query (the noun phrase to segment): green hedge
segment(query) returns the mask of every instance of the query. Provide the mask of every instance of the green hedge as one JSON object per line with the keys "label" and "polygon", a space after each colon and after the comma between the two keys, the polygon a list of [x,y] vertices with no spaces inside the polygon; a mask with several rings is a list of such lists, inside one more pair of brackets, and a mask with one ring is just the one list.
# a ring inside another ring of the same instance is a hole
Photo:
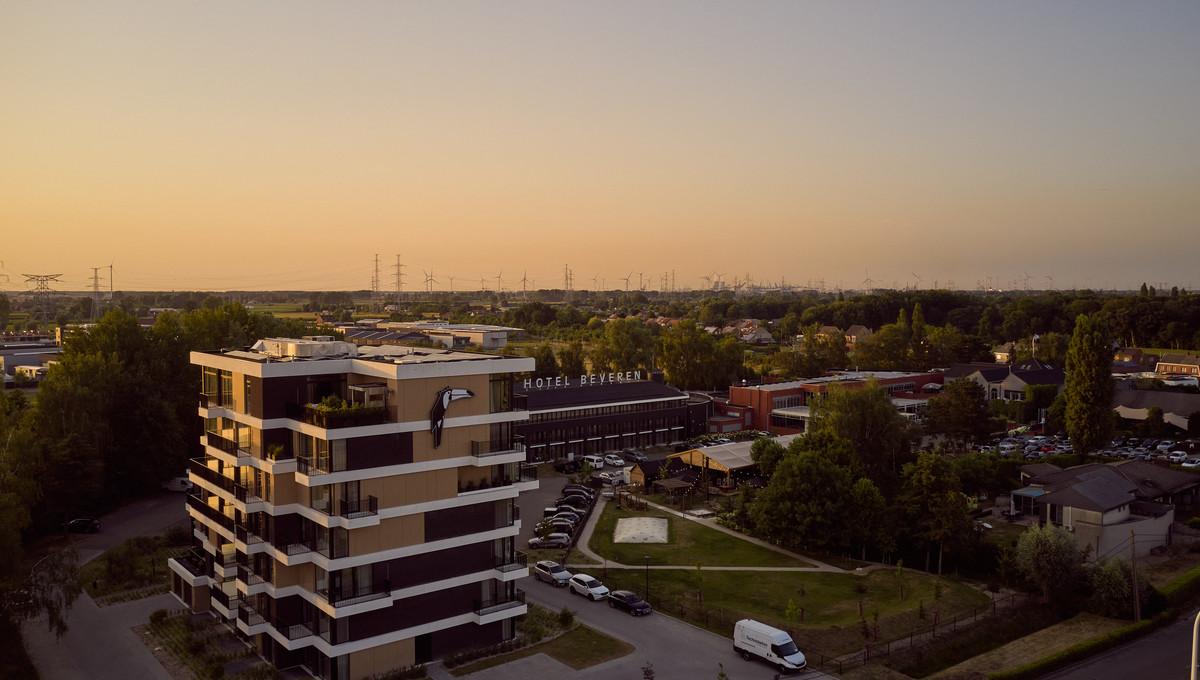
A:
{"label": "green hedge", "polygon": [[1087,640],[1054,654],[1017,667],[990,674],[986,677],[990,680],[1023,680],[1035,678],[1142,635],[1174,621],[1175,612],[1166,612],[1153,618],[1130,624],[1100,636]]}
{"label": "green hedge", "polygon": [[1200,594],[1200,565],[1180,575],[1173,579],[1160,589],[1161,594],[1165,597],[1170,606],[1174,607],[1189,601]]}

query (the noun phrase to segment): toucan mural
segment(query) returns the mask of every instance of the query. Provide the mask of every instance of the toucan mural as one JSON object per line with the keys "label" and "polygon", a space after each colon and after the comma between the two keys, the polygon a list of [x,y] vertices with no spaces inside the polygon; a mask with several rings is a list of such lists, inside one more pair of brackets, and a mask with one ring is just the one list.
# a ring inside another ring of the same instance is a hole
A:
{"label": "toucan mural", "polygon": [[433,436],[433,448],[439,448],[447,409],[451,402],[461,399],[473,397],[473,391],[466,389],[446,387],[443,388],[438,392],[430,412],[431,431]]}

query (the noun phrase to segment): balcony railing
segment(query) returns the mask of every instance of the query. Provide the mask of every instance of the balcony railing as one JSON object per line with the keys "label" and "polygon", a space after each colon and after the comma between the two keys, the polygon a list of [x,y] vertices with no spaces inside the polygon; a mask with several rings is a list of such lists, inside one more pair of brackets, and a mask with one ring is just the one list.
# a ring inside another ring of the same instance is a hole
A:
{"label": "balcony railing", "polygon": [[207,564],[206,554],[196,548],[192,548],[185,552],[174,557],[175,561],[183,567],[194,576],[204,576],[208,575],[209,571]]}
{"label": "balcony railing", "polygon": [[307,476],[316,475],[327,474],[331,472],[329,463],[329,459],[317,459],[306,457],[301,457],[297,456],[296,463],[297,473]]}
{"label": "balcony railing", "polygon": [[250,566],[243,564],[238,564],[237,569],[237,579],[250,586],[261,584],[270,581],[257,574]]}
{"label": "balcony railing", "polygon": [[229,493],[234,493],[235,484],[234,480],[221,474],[207,465],[205,458],[193,458],[188,460],[188,471],[203,480]]}
{"label": "balcony railing", "polygon": [[368,585],[359,587],[350,592],[343,589],[331,591],[327,589],[319,590],[318,594],[333,606],[345,606],[382,598],[390,595],[391,591],[390,580],[385,579]]}
{"label": "balcony railing", "polygon": [[207,518],[217,523],[221,526],[231,531],[234,531],[234,522],[232,517],[227,516],[220,511],[208,505],[205,501],[194,495],[188,494],[187,503]]}
{"label": "balcony railing", "polygon": [[247,601],[242,600],[238,608],[238,619],[249,626],[253,626],[267,622]]}
{"label": "balcony railing", "polygon": [[521,606],[526,603],[526,598],[524,590],[517,589],[512,596],[503,595],[485,600],[475,600],[473,610],[477,615],[483,615],[507,609]]}
{"label": "balcony railing", "polygon": [[477,440],[471,442],[471,455],[478,458],[515,452],[524,451],[525,449],[523,438],[515,436],[509,441]]}
{"label": "balcony railing", "polygon": [[508,572],[526,568],[528,565],[528,557],[526,553],[519,551],[515,551],[512,557],[497,557],[494,565],[497,570],[503,572]]}
{"label": "balcony railing", "polygon": [[242,525],[236,525],[234,529],[235,535],[238,540],[248,545],[263,542],[264,540],[261,536],[257,535],[254,531]]}
{"label": "balcony railing", "polygon": [[253,489],[244,485],[235,483],[233,486],[233,492],[236,499],[244,503],[250,503],[262,501],[257,488]]}
{"label": "balcony railing", "polygon": [[378,499],[374,496],[366,496],[368,497],[352,501],[344,499],[340,500],[338,505],[339,515],[343,517],[351,518],[374,515],[378,514]]}
{"label": "balcony railing", "polygon": [[214,432],[206,432],[206,444],[232,456],[245,455],[249,455],[249,452],[239,453],[239,446],[237,442],[226,438]]}
{"label": "balcony railing", "polygon": [[283,632],[289,640],[295,640],[314,635],[311,629],[303,624],[294,624],[284,628]]}

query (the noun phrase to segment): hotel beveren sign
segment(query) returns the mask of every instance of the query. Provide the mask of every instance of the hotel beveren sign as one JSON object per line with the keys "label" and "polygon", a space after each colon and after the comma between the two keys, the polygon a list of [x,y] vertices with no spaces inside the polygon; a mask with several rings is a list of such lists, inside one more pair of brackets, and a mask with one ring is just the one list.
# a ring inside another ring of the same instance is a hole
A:
{"label": "hotel beveren sign", "polygon": [[553,378],[525,378],[523,385],[525,389],[560,388],[599,385],[640,381],[642,372],[639,370],[635,371],[583,374],[574,379],[570,376],[557,376]]}

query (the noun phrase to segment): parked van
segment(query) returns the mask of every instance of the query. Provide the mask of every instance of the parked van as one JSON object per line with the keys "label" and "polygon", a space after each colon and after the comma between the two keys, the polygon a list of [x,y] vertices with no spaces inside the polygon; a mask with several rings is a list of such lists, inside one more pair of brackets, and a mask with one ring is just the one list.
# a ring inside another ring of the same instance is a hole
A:
{"label": "parked van", "polygon": [[734,632],[734,650],[747,660],[757,657],[777,667],[782,672],[798,671],[806,668],[806,660],[787,632],[751,619],[744,619],[736,622]]}
{"label": "parked van", "polygon": [[593,470],[602,470],[605,466],[605,462],[603,457],[596,455],[585,455],[580,458],[581,462],[588,464]]}

